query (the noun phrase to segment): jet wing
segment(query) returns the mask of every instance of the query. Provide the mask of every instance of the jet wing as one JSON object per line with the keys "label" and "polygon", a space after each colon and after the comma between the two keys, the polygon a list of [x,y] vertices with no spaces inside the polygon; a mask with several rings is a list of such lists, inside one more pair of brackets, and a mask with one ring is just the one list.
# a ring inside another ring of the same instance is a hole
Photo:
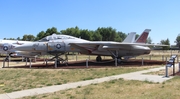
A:
{"label": "jet wing", "polygon": [[169,46],[167,45],[160,45],[150,44],[136,43],[126,43],[112,42],[107,42],[101,41],[103,42],[99,41],[101,42],[94,42],[80,43],[69,43],[70,45],[81,50],[86,51],[86,50],[91,51],[99,49],[100,50],[110,49],[115,50],[115,49],[122,50],[126,50],[126,49],[128,50],[135,45],[142,46]]}

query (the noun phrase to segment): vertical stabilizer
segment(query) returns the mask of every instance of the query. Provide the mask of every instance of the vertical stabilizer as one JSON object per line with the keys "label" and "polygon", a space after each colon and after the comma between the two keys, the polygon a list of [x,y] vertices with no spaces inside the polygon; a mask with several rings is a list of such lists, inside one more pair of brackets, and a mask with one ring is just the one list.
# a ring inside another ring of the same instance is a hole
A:
{"label": "vertical stabilizer", "polygon": [[145,29],[141,35],[136,39],[135,43],[146,43],[146,41],[150,31],[152,30],[150,29]]}
{"label": "vertical stabilizer", "polygon": [[122,43],[133,43],[135,39],[136,32],[133,32],[129,33],[129,34],[124,40]]}

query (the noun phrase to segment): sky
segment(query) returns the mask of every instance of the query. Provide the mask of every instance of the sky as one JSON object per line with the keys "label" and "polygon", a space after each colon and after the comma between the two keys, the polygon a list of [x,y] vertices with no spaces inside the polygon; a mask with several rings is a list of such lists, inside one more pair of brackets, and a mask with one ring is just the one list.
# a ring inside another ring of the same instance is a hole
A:
{"label": "sky", "polygon": [[40,31],[45,31],[49,28],[56,27],[58,31],[77,26],[81,29],[95,30],[99,27],[111,27],[115,29],[124,33],[136,32],[137,34],[141,34],[144,29],[151,29],[149,36],[152,40],[153,43],[160,43],[161,40],[169,39],[171,44],[173,44],[176,38],[180,32],[180,0],[0,0],[0,39],[7,38],[15,38],[19,37],[21,38],[26,34],[30,34],[36,36]]}

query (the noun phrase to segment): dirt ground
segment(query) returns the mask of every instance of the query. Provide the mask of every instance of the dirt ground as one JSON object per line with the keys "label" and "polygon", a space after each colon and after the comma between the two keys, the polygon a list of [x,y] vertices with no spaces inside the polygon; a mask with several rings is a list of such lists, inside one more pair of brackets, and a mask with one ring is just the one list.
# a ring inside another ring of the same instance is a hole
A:
{"label": "dirt ground", "polygon": [[[86,60],[81,60],[83,61],[72,61],[68,62],[68,66],[67,64],[61,64],[57,66],[57,69],[80,69],[87,68],[86,65],[86,63],[87,65]],[[97,62],[94,60],[89,60],[88,63],[88,68],[95,68],[110,67],[115,67],[115,61],[113,60],[104,60],[101,62]],[[45,69],[50,68],[54,68],[55,66],[54,62],[50,61],[52,62],[47,64],[48,65],[44,64],[43,63],[44,60],[40,59],[42,60],[38,59],[40,60],[37,60],[37,62],[42,62],[38,64],[32,64],[31,68],[32,66],[32,68]],[[122,62],[117,65],[119,66],[142,66],[142,60],[132,59],[127,61],[122,61]],[[143,66],[161,65],[166,63],[165,61],[161,61],[149,60],[143,60],[143,64],[144,64]],[[29,62],[27,66],[16,66],[4,67],[7,68],[29,68]],[[17,61],[11,61],[14,62],[20,61],[21,63],[21,60],[15,60]]]}

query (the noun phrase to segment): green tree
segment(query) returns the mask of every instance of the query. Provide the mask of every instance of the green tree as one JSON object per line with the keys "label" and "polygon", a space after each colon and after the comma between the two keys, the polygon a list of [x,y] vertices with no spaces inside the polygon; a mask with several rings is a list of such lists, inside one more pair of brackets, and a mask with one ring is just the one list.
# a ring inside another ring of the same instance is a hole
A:
{"label": "green tree", "polygon": [[92,37],[93,39],[91,40],[96,41],[102,41],[102,36],[97,30],[96,32],[92,31],[90,32],[93,34]]}
{"label": "green tree", "polygon": [[17,40],[21,40],[19,36],[17,39]]}
{"label": "green tree", "polygon": [[146,43],[151,44],[152,42],[152,40],[149,36],[146,41]]}
{"label": "green tree", "polygon": [[44,31],[42,31],[38,33],[35,39],[35,41],[39,40],[45,37],[46,36]]}
{"label": "green tree", "polygon": [[138,34],[137,33],[135,39],[136,39],[141,35]]}
{"label": "green tree", "polygon": [[60,33],[62,34],[69,35],[77,37],[80,37],[80,31],[78,27],[77,26],[74,28],[68,28],[65,30],[61,30]]}
{"label": "green tree", "polygon": [[[165,40],[161,40],[161,44],[166,45],[170,45],[170,42],[168,38]],[[170,48],[170,46],[165,46],[161,48],[163,48],[163,50],[169,50]]]}
{"label": "green tree", "polygon": [[115,41],[120,42],[122,42],[127,36],[125,33],[121,32],[117,32],[117,34],[115,40]]}
{"label": "green tree", "polygon": [[177,45],[180,49],[180,35],[178,35],[175,42],[176,42],[176,47]]}
{"label": "green tree", "polygon": [[103,42],[104,41],[115,41],[116,35],[116,30],[111,27],[107,27],[107,28],[106,28],[103,27],[99,28],[95,31],[98,32],[101,34]]}
{"label": "green tree", "polygon": [[61,33],[57,31],[57,28],[53,27],[52,28],[48,28],[45,33],[45,36],[48,36],[54,34],[59,34]]}
{"label": "green tree", "polygon": [[35,39],[36,38],[32,35],[27,35],[25,34],[22,39],[24,41],[34,41]]}
{"label": "green tree", "polygon": [[93,40],[92,37],[93,34],[91,33],[87,30],[80,30],[80,35],[82,39],[89,40]]}
{"label": "green tree", "polygon": [[51,28],[49,28],[45,31],[47,32],[42,31],[38,33],[35,39],[35,41],[39,40],[47,36],[54,34],[60,34],[60,32],[58,32],[57,28],[53,27]]}

